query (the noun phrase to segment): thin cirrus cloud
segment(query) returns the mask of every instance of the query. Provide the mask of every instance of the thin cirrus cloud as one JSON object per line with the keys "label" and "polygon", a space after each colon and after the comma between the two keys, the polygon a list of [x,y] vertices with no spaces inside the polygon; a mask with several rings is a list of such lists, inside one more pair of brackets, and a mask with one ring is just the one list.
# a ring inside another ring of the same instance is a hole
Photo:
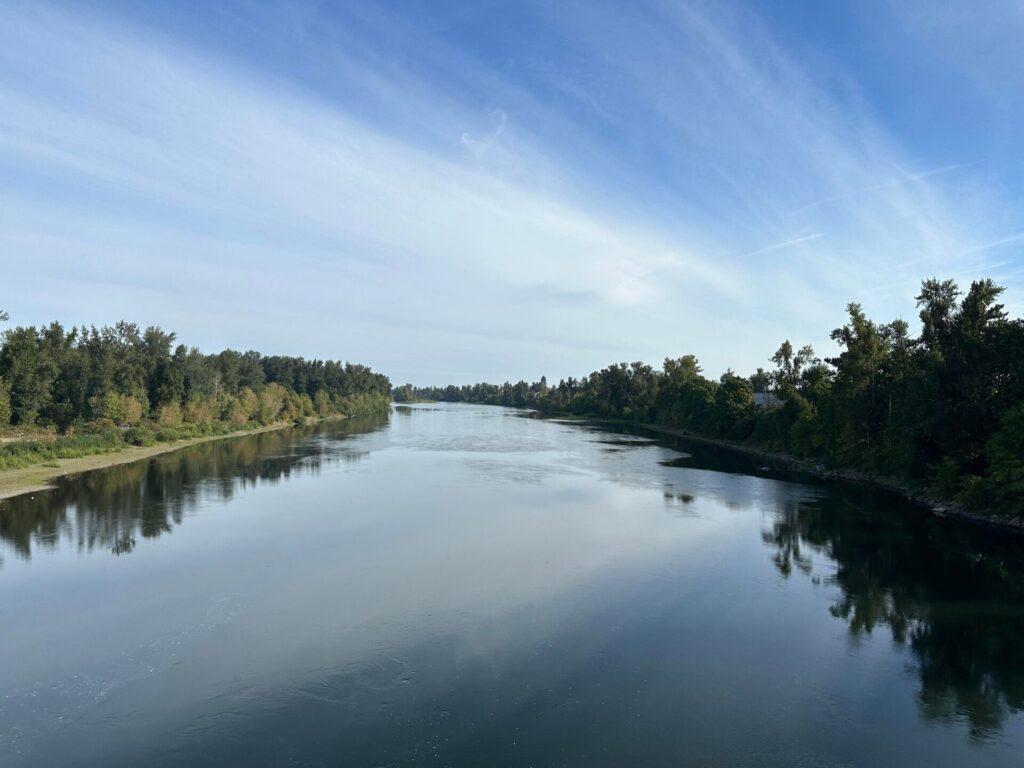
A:
{"label": "thin cirrus cloud", "polygon": [[526,5],[504,7],[513,17],[504,34],[476,6],[428,11],[430,26],[398,6],[226,6],[232,36],[249,35],[260,57],[161,18],[129,17],[121,6],[66,9],[25,3],[0,10],[0,260],[17,292],[1,297],[17,321],[109,322],[122,316],[175,328],[185,341],[360,360],[400,379],[423,383],[575,375],[616,360],[696,353],[710,372],[759,366],[783,337],[823,344],[847,301],[861,299],[884,319],[909,312],[917,279],[932,273],[972,273],[979,241],[1010,255],[998,265],[1013,288],[1014,211],[992,178],[992,162],[974,157],[917,157],[891,130],[841,59],[810,69],[750,7],[737,6]]}

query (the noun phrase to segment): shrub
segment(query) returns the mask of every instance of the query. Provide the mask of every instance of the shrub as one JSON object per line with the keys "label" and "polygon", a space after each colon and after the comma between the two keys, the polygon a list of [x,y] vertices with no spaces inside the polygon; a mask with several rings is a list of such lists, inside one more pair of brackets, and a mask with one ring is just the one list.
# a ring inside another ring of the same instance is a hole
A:
{"label": "shrub", "polygon": [[287,390],[278,383],[270,383],[259,393],[259,408],[258,413],[260,423],[264,425],[272,424],[279,418],[287,400]]}
{"label": "shrub", "polygon": [[143,406],[139,399],[131,395],[127,395],[111,391],[100,397],[94,398],[91,404],[95,417],[117,425],[128,426],[137,424],[141,421],[143,414]]}
{"label": "shrub", "polygon": [[322,389],[318,389],[315,393],[313,399],[313,405],[317,415],[324,417],[332,413],[334,409],[329,396],[327,392]]}
{"label": "shrub", "polygon": [[126,430],[124,437],[125,441],[131,445],[143,447],[154,445],[157,441],[156,435],[152,430],[145,426],[136,426]]}
{"label": "shrub", "polygon": [[259,408],[259,399],[255,392],[250,387],[243,387],[240,392],[238,398],[240,405],[246,416],[247,420],[251,419],[257,415]]}
{"label": "shrub", "polygon": [[943,498],[952,499],[957,498],[963,488],[961,470],[957,462],[952,457],[946,457],[934,467],[931,486],[932,491]]}
{"label": "shrub", "polygon": [[246,425],[249,421],[249,416],[240,400],[236,398],[232,398],[228,404],[225,416],[228,423],[234,428],[240,428]]}
{"label": "shrub", "polygon": [[190,397],[185,406],[184,413],[184,420],[190,424],[201,425],[208,425],[216,419],[218,414],[218,410],[215,402],[210,398],[199,396],[192,398]]}
{"label": "shrub", "polygon": [[163,405],[158,408],[156,421],[162,427],[177,427],[181,426],[183,418],[182,410],[179,404],[175,402]]}

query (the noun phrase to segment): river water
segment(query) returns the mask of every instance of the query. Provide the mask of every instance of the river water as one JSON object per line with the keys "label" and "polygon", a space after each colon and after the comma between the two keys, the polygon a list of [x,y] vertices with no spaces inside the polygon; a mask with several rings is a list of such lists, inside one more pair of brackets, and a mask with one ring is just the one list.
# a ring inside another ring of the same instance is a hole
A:
{"label": "river water", "polygon": [[325,424],[215,442],[70,479],[54,491],[0,501],[0,766],[320,765],[325,766],[1024,766],[1024,561],[1020,546],[925,514],[885,495],[818,484],[716,449],[650,437],[641,431],[560,421],[502,408],[428,404],[396,408],[384,422]]}

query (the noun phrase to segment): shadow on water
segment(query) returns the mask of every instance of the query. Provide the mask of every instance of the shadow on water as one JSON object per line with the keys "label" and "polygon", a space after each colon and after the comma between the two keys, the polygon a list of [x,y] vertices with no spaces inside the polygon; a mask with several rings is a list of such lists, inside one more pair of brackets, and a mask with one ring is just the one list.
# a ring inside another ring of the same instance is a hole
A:
{"label": "shadow on water", "polygon": [[[1024,543],[953,521],[940,519],[890,493],[851,486],[826,485],[810,476],[726,448],[682,438],[664,437],[657,442],[682,454],[659,463],[664,467],[698,469],[795,481],[823,489],[821,493],[781,495],[772,500],[770,525],[762,531],[762,540],[772,551],[772,561],[781,576],[788,579],[795,573],[831,588],[830,615],[846,623],[851,641],[858,643],[878,631],[886,631],[896,644],[909,650],[919,682],[918,703],[922,717],[937,722],[966,724],[971,740],[981,742],[997,737],[1008,718],[1024,710]],[[624,439],[650,437],[650,431],[628,425],[580,422],[581,429],[622,435]],[[693,495],[666,489],[665,499],[679,514],[693,503]]]}
{"label": "shadow on water", "polygon": [[[544,764],[555,747],[579,746],[579,758],[564,754],[563,764],[637,764],[639,752],[659,765],[667,754],[693,756],[689,764],[715,764],[692,742],[720,727],[747,750],[758,732],[718,720],[724,711],[744,721],[760,719],[759,698],[775,691],[775,666],[788,675],[814,666],[798,651],[751,642],[753,624],[719,600],[686,588],[697,560],[675,576],[671,568],[657,574],[655,590],[645,581],[605,602],[599,584],[591,606],[584,590],[571,611],[557,601],[542,610],[532,605],[505,619],[497,614],[427,635],[409,648],[378,645],[367,657],[301,670],[284,679],[244,680],[200,707],[197,730],[169,732],[160,746],[168,764],[219,764],[246,755],[252,765],[335,760],[342,751],[353,764],[412,763],[448,757],[451,764],[487,763]],[[995,742],[1024,708],[1024,545],[936,518],[884,493],[811,483],[750,457],[706,444],[663,438],[653,445],[639,428],[578,424],[593,445],[586,453],[594,478],[659,490],[668,513],[684,519],[723,509],[749,511],[753,527],[726,529],[742,541],[737,553],[759,552],[739,566],[725,564],[708,580],[712,593],[723,574],[738,581],[737,594],[750,587],[749,578],[820,586],[774,592],[787,610],[803,600],[824,623],[846,628],[852,645],[866,645],[874,635],[892,637],[913,678],[882,682],[906,703],[910,679],[916,681],[917,708],[923,720],[967,729],[970,751],[982,742]],[[283,431],[208,443],[138,463],[70,478],[53,492],[0,503],[0,547],[25,559],[40,550],[70,547],[128,556],[140,539],[159,537],[210,500],[226,499],[255,484],[318,472],[330,464],[361,461],[372,441],[349,439],[382,425],[362,422]],[[520,465],[506,459],[509,447],[549,454],[548,444],[501,430],[469,440],[477,423],[466,420],[464,430],[417,438],[418,450],[467,454],[444,460],[533,487],[579,467],[546,459]],[[142,758],[121,764],[154,764],[152,746],[147,740]],[[396,408],[393,430],[416,410]],[[795,764],[750,758],[740,764]],[[592,746],[609,750],[601,756],[581,755]],[[800,627],[800,633],[816,639],[815,627]],[[623,449],[608,457],[601,447]]]}
{"label": "shadow on water", "polygon": [[[619,446],[638,447],[657,445],[673,449],[679,455],[659,463],[664,466],[702,469],[731,474],[762,476],[803,481],[810,478],[802,474],[785,471],[784,466],[759,457],[755,457],[738,451],[708,443],[663,434],[635,425],[581,420],[568,422],[579,428],[596,434],[595,442]],[[544,418],[539,415],[531,418]]]}
{"label": "shadow on water", "polygon": [[144,460],[63,478],[52,491],[0,500],[0,567],[5,549],[28,561],[35,550],[55,550],[64,544],[85,552],[106,549],[116,556],[131,554],[138,540],[158,537],[178,525],[205,500],[229,500],[235,493],[260,483],[276,483],[294,475],[315,474],[331,464],[359,462],[369,454],[344,438],[376,431],[388,422],[377,419],[355,419],[344,422],[328,422],[320,425],[263,432],[254,435],[206,442]]}
{"label": "shadow on water", "polygon": [[[774,550],[774,564],[787,579],[795,570],[839,590],[829,610],[834,617],[846,622],[852,639],[859,640],[878,630],[887,630],[894,642],[911,650],[920,680],[919,705],[924,717],[940,722],[966,722],[972,739],[983,740],[996,735],[1009,715],[1024,711],[1024,547],[1018,541],[999,541],[989,534],[899,508],[902,504],[883,494],[851,491],[778,511],[761,538]],[[825,556],[835,565],[822,574],[814,554]]]}

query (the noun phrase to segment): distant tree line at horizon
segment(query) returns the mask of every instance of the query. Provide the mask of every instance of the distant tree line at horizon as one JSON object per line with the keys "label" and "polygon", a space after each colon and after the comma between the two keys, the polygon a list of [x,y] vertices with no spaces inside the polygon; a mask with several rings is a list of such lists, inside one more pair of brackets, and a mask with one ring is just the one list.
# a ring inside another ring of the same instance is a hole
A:
{"label": "distant tree line at horizon", "polygon": [[[728,371],[716,381],[705,377],[694,355],[665,360],[661,371],[641,362],[615,364],[580,379],[568,378],[551,387],[546,381],[438,387],[398,386],[393,394],[396,401],[431,400],[493,404],[662,425],[818,460],[829,466],[849,468],[909,482],[971,507],[1024,514],[1024,319],[1010,319],[999,299],[1004,289],[988,279],[973,282],[966,294],[951,280],[925,279],[916,300],[922,325],[916,338],[902,319],[881,325],[867,318],[859,304],[848,304],[848,322],[830,333],[841,349],[837,357],[820,360],[810,346],[796,348],[787,339],[770,359],[775,367],[744,377]],[[764,394],[761,407],[755,403],[755,392]]]}
{"label": "distant tree line at horizon", "polygon": [[[230,350],[208,355],[183,344],[175,345],[176,335],[153,326],[144,329],[125,320],[112,326],[66,329],[56,321],[44,327],[14,327],[0,335],[0,430],[13,427],[32,435],[47,429],[68,436],[98,435],[115,448],[121,432],[128,443],[143,444],[185,436],[209,434],[312,417],[387,411],[392,387],[388,378],[363,365]],[[8,445],[3,450],[13,455],[18,449]]]}

